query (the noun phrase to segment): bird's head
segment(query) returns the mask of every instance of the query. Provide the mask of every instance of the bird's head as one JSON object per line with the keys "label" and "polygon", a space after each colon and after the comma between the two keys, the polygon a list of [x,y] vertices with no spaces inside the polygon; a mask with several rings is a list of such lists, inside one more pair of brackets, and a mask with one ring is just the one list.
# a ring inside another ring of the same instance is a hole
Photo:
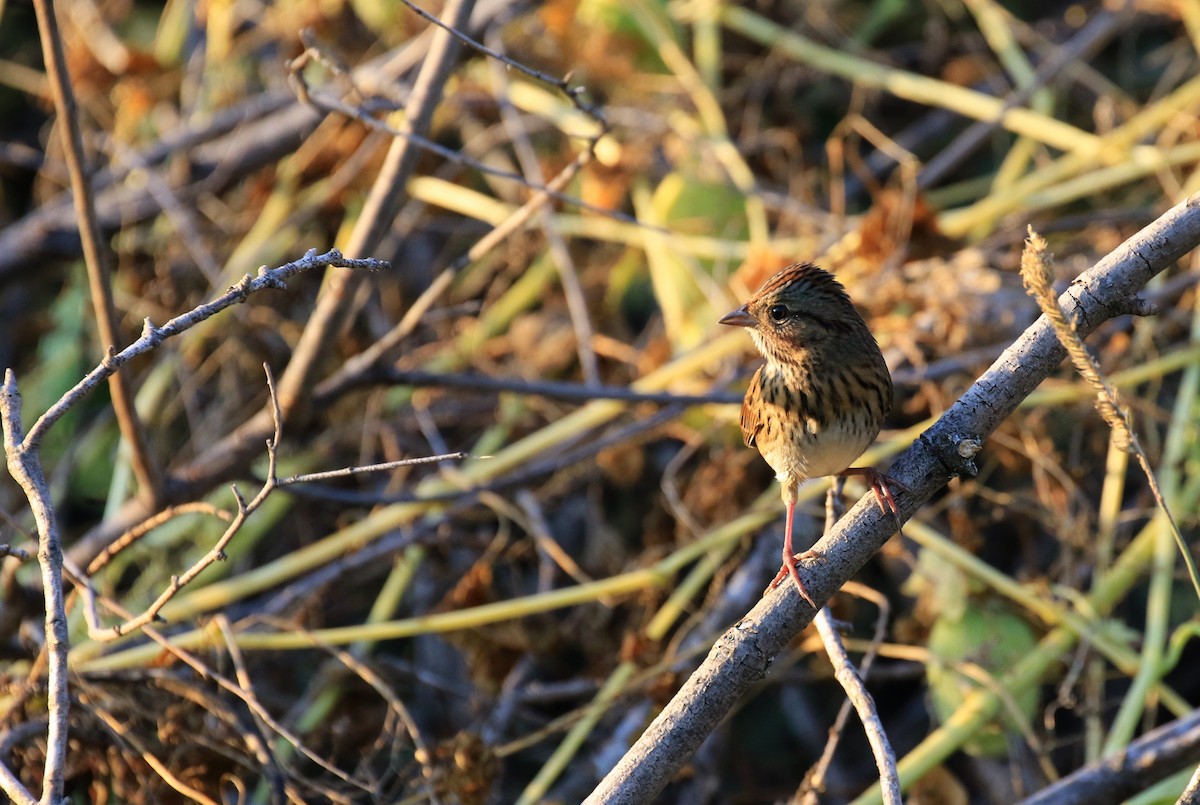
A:
{"label": "bird's head", "polygon": [[843,287],[829,272],[811,264],[801,263],[784,269],[769,279],[748,302],[720,319],[718,323],[748,328],[760,353],[769,361],[782,364],[795,363],[804,354],[825,341],[847,336],[860,336],[867,328]]}

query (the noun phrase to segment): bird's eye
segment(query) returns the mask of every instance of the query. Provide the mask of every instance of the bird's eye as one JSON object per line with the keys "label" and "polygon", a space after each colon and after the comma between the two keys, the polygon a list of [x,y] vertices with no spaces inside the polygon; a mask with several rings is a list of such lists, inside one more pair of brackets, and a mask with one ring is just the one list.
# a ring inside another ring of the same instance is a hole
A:
{"label": "bird's eye", "polygon": [[789,314],[788,308],[784,305],[780,304],[772,305],[768,310],[768,314],[773,321],[780,322],[787,318]]}

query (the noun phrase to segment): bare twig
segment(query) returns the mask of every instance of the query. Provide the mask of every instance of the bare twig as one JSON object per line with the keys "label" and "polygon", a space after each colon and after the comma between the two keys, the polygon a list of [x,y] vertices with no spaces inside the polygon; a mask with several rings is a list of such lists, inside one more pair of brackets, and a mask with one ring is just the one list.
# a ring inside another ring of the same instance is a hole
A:
{"label": "bare twig", "polygon": [[1200,802],[1200,765],[1194,772],[1187,785],[1177,802],[1177,805],[1195,805]]}
{"label": "bare twig", "polygon": [[[209,668],[194,655],[173,644],[170,639],[151,626],[145,626],[142,632],[167,652],[185,664],[203,679],[214,682],[246,704],[253,714],[272,731],[293,745],[305,757],[339,779],[360,789],[368,794],[377,797],[379,793],[369,784],[352,777],[312,750],[306,747],[299,737],[274,718],[250,691],[245,690],[237,683]],[[103,597],[99,600],[109,609],[121,617],[131,620],[135,617],[113,600]]]}
{"label": "bare twig", "polygon": [[[765,674],[771,660],[815,615],[790,585],[761,601],[749,615],[717,641],[708,657],[623,758],[586,800],[590,803],[634,803],[652,800],[740,697]],[[1036,321],[920,439],[897,459],[890,472],[910,490],[898,499],[905,518],[948,481],[951,473],[971,474],[976,448],[1067,356],[1048,320]],[[1075,318],[1080,336],[1087,336],[1109,318],[1127,310],[1128,299],[1152,277],[1200,243],[1200,196],[1191,196],[1124,243],[1074,282],[1058,302]],[[813,547],[826,557],[819,573],[809,572],[803,582],[816,601],[824,601],[869,559],[894,532],[894,520],[880,514],[869,494],[842,519],[836,528]]]}
{"label": "bare twig", "polygon": [[171,771],[170,767],[147,749],[143,741],[126,725],[121,720],[101,706],[98,702],[83,697],[81,703],[89,709],[101,723],[105,725],[119,741],[126,743],[168,786],[189,800],[204,805],[219,805],[217,801],[205,795],[197,789],[188,785]]}
{"label": "bare twig", "polygon": [[44,599],[49,722],[47,734],[46,764],[43,775],[42,802],[57,803],[62,796],[65,777],[69,699],[67,680],[67,658],[69,643],[62,576],[63,568],[62,544],[56,516],[36,446],[22,433],[21,398],[12,369],[6,371],[3,388],[0,392],[0,413],[8,471],[20,486],[30,504],[38,530],[38,558]]}
{"label": "bare twig", "polygon": [[[810,770],[802,787],[806,789],[800,799],[798,805],[808,805],[817,803],[817,794],[823,790],[824,777],[830,765],[853,706],[849,698],[840,706],[821,756]],[[886,633],[890,607],[887,598],[877,591],[855,581],[849,581],[842,587],[842,592],[857,596],[875,604],[879,611],[874,632],[868,648],[864,654],[861,664],[861,677],[865,680],[869,678],[869,673]]]}
{"label": "bare twig", "polygon": [[1200,711],[1195,711],[1187,716],[1152,730],[1133,741],[1122,751],[1084,767],[1046,787],[1024,801],[1023,805],[1099,805],[1122,802],[1147,789],[1160,780],[1195,763],[1200,753]]}
{"label": "bare twig", "polygon": [[823,607],[814,619],[816,627],[833,665],[835,677],[842,686],[861,720],[879,772],[884,802],[888,805],[899,805],[902,801],[899,776],[896,770],[896,757],[882,725],[873,699],[848,656],[827,607]]}
{"label": "bare twig", "polygon": [[[257,277],[246,276],[239,284],[214,301],[157,327],[147,318],[141,338],[119,353],[111,348],[107,358],[41,416],[27,434],[21,422],[21,398],[12,369],[6,371],[0,398],[0,418],[3,424],[4,446],[9,472],[20,485],[30,505],[38,530],[38,560],[41,571],[44,600],[49,712],[46,765],[43,776],[43,800],[51,804],[61,799],[65,770],[69,695],[67,685],[67,655],[69,648],[63,583],[64,559],[57,521],[38,452],[42,438],[60,417],[98,385],[135,356],[150,351],[167,339],[265,287],[286,288],[284,279],[314,267],[334,265],[375,270],[387,265],[377,260],[346,260],[335,250],[320,256],[312,249],[302,259],[271,270],[261,268]],[[82,571],[72,564],[68,568],[82,592],[90,613],[89,632],[98,625],[92,591]],[[167,599],[204,568],[199,566],[173,581]],[[150,622],[166,600],[161,600],[144,613],[141,623]],[[218,559],[227,538],[213,550]],[[239,509],[244,518],[244,505],[239,496]],[[273,453],[270,477],[275,477]],[[22,799],[19,792],[10,795],[14,799]],[[113,635],[122,633],[116,626]],[[235,527],[226,535],[231,538]]]}
{"label": "bare twig", "polygon": [[388,471],[400,467],[436,463],[449,460],[458,460],[468,457],[466,452],[458,452],[415,458],[405,459],[370,465],[348,467],[335,470],[297,475],[277,480],[276,485],[281,487],[299,483],[306,483],[369,473]]}
{"label": "bare twig", "polygon": [[12,745],[22,738],[26,733],[33,734],[41,733],[47,726],[47,722],[43,720],[34,720],[23,723],[0,735],[0,791],[4,792],[16,805],[37,805],[37,801],[34,797],[8,766],[8,754],[12,749]]}
{"label": "bare twig", "polygon": [[[439,156],[448,162],[470,168],[488,176],[512,181],[531,190],[544,193],[553,199],[583,210],[640,226],[645,226],[635,218],[620,211],[593,205],[576,196],[565,193],[551,185],[518,173],[489,165],[404,128],[394,126],[374,116],[367,105],[356,105],[331,97],[326,93],[311,91],[304,79],[302,70],[309,60],[319,60],[325,63],[326,56],[315,47],[311,47],[289,63],[289,78],[300,100],[327,114],[336,113],[357,121],[371,129],[397,139],[403,139],[417,148]],[[593,144],[603,132],[586,139]]]}
{"label": "bare twig", "polygon": [[27,550],[6,544],[0,544],[0,558],[12,557],[24,562],[30,561],[34,557]]}
{"label": "bare twig", "polygon": [[[45,66],[52,90],[62,136],[64,155],[69,174],[100,343],[104,349],[112,349],[123,340],[118,333],[116,308],[113,299],[108,253],[103,247],[91,186],[85,165],[86,160],[81,126],[56,15],[51,0],[34,0]],[[123,437],[129,445],[131,464],[143,494],[153,501],[161,499],[161,476],[146,445],[146,434],[135,409],[133,395],[128,377],[114,373],[108,376],[111,401]]]}
{"label": "bare twig", "polygon": [[[828,606],[822,607],[813,620],[828,654],[837,680],[842,686],[861,720],[880,775],[880,783],[886,805],[899,805],[902,801],[895,755],[878,715],[874,700],[856,669],[851,662],[833,621]],[[827,495],[825,533],[831,531],[844,508],[841,504],[841,478],[829,488]],[[831,732],[830,744],[835,743],[840,730],[836,726]],[[826,754],[833,754],[827,749]]]}
{"label": "bare twig", "polygon": [[317,254],[315,249],[310,249],[303,258],[272,269],[261,267],[256,276],[246,275],[239,283],[217,298],[171,320],[158,327],[146,318],[141,337],[119,352],[113,351],[39,418],[25,436],[23,445],[25,449],[36,449],[49,428],[82,398],[94,390],[96,386],[134,358],[154,349],[167,339],[177,335],[234,304],[245,302],[252,294],[267,288],[285,289],[288,278],[316,268],[337,267],[375,271],[390,267],[387,262],[371,258],[359,259],[345,258],[339,250],[333,249],[323,254]]}
{"label": "bare twig", "polygon": [[92,576],[108,564],[116,555],[137,542],[152,530],[179,516],[197,513],[208,514],[229,523],[233,515],[206,502],[200,501],[168,507],[129,530],[108,546],[89,564],[86,570],[88,576]]}
{"label": "bare twig", "polygon": [[210,550],[181,575],[173,575],[167,588],[140,614],[120,624],[107,628],[101,627],[94,592],[88,579],[81,577],[76,581],[85,600],[89,638],[101,642],[112,641],[156,620],[160,611],[181,590],[212,564],[226,558],[225,549],[240,530],[251,514],[261,506],[278,485],[276,470],[278,446],[282,437],[282,425],[273,377],[269,367],[264,364],[270,396],[270,408],[275,424],[274,436],[267,442],[268,467],[266,480],[254,498],[247,503],[235,484],[231,486],[238,510],[223,534]]}
{"label": "bare twig", "polygon": [[[367,664],[359,659],[351,652],[340,649],[321,640],[317,636],[293,623],[272,617],[264,617],[262,620],[277,629],[297,632],[309,638],[314,646],[325,652],[375,690],[388,705],[390,713],[394,714],[408,733],[414,749],[414,758],[421,767],[426,786],[426,795],[429,801],[436,805],[439,801],[433,786],[434,778],[433,756],[419,727],[403,701],[386,681]],[[239,651],[233,635],[229,634],[227,643],[231,651]]]}
{"label": "bare twig", "polygon": [[[313,386],[313,376],[320,359],[333,342],[331,334],[339,328],[349,311],[359,281],[351,275],[337,274],[331,276],[293,351],[293,357],[280,378],[279,401],[285,422],[307,405]],[[408,178],[416,162],[418,152],[409,136],[400,136],[393,140],[361,213],[346,244],[347,254],[358,255],[373,253],[392,224],[395,213],[405,195]],[[427,133],[446,80],[450,74],[457,49],[455,39],[440,29],[435,35],[428,55],[413,87],[405,112],[402,132],[423,137]],[[463,27],[473,7],[473,0],[450,0],[444,11],[451,27]]]}

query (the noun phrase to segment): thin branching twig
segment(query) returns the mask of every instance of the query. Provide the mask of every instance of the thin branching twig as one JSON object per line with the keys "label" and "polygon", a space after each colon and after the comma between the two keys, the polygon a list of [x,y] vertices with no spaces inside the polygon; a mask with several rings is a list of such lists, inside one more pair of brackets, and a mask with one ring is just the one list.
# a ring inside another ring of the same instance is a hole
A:
{"label": "thin branching twig", "polygon": [[275,427],[275,433],[266,445],[268,464],[266,478],[256,495],[247,502],[235,484],[230,487],[236,501],[236,512],[222,535],[207,552],[182,574],[173,575],[170,583],[142,613],[124,623],[106,628],[101,626],[96,603],[96,594],[89,580],[68,562],[68,567],[84,598],[89,638],[101,642],[112,641],[158,619],[159,614],[169,601],[213,563],[225,560],[227,547],[249,518],[277,488],[294,484],[389,470],[399,467],[438,462],[465,457],[465,453],[458,453],[396,461],[380,464],[293,476],[281,480],[277,475],[278,450],[282,437],[283,424],[274,377],[269,367],[263,364],[269,395],[269,407]]}
{"label": "thin branching twig", "polygon": [[278,447],[282,437],[282,422],[273,375],[268,365],[264,364],[269,391],[270,407],[275,425],[275,433],[266,446],[268,462],[267,478],[254,498],[247,501],[235,484],[230,487],[236,503],[236,514],[222,535],[207,552],[182,574],[172,575],[170,583],[144,611],[123,623],[106,628],[101,626],[95,592],[88,579],[80,577],[78,583],[84,600],[88,623],[88,634],[91,639],[101,642],[112,641],[157,620],[159,613],[171,599],[213,563],[226,560],[226,548],[242,528],[247,519],[262,505],[279,484],[276,472]]}
{"label": "thin branching twig", "polygon": [[[584,210],[641,226],[637,219],[619,211],[592,205],[580,198],[563,192],[552,184],[532,180],[522,174],[489,165],[406,129],[400,128],[374,116],[373,104],[351,104],[322,92],[314,92],[307,84],[302,71],[310,60],[329,65],[329,57],[314,45],[310,45],[301,55],[289,62],[289,79],[300,100],[325,113],[336,113],[357,121],[371,129],[397,139],[406,140],[416,147],[440,157],[448,162],[470,168],[488,176],[512,181],[531,190],[544,193],[550,198]],[[606,132],[602,130],[585,138],[590,148]]]}
{"label": "thin branching twig", "polygon": [[107,565],[120,553],[136,543],[153,530],[177,517],[189,514],[207,514],[228,523],[232,520],[233,516],[226,511],[206,502],[201,501],[170,506],[127,531],[111,543],[88,564],[86,571],[88,576],[93,576]]}
{"label": "thin branching twig", "polygon": [[328,471],[308,473],[281,478],[276,480],[276,486],[282,487],[300,483],[306,483],[346,477],[362,474],[383,472],[402,467],[419,465],[466,458],[468,454],[461,451],[415,458],[403,459],[375,464],[349,467]]}
{"label": "thin branching twig", "polygon": [[144,323],[142,335],[127,347],[119,351],[113,351],[43,414],[30,429],[24,440],[25,449],[35,449],[50,427],[81,399],[95,389],[97,385],[134,358],[154,349],[167,339],[176,336],[230,306],[244,302],[253,294],[265,289],[286,289],[286,280],[301,273],[318,268],[336,267],[377,271],[391,267],[387,262],[371,258],[353,259],[344,257],[338,249],[332,249],[322,255],[311,248],[301,259],[270,269],[262,266],[256,275],[246,274],[240,282],[212,301],[174,318],[158,327],[147,318]]}
{"label": "thin branching twig", "polygon": [[[427,741],[408,708],[398,694],[377,672],[351,652],[343,650],[324,642],[307,630],[273,617],[263,617],[262,620],[277,629],[293,631],[310,639],[313,646],[328,654],[337,662],[353,673],[376,691],[387,704],[389,711],[404,727],[413,745],[415,759],[421,768],[428,800],[435,805],[439,802],[434,785],[436,781],[432,754]],[[240,651],[230,629],[226,630],[229,637],[226,642],[231,653]]]}
{"label": "thin branching twig", "polygon": [[[847,654],[828,607],[824,606],[815,616],[814,623],[833,667],[835,677],[846,693],[848,701],[855,709],[863,725],[880,777],[880,784],[885,805],[899,805],[902,801],[899,777],[896,770],[896,756],[878,714],[874,700]],[[844,508],[841,504],[841,478],[828,489],[826,500],[826,533],[832,529]],[[836,725],[829,743],[835,743],[838,734]]]}
{"label": "thin branching twig", "polygon": [[[848,697],[840,707],[830,731],[829,737],[819,759],[807,775],[802,788],[806,789],[798,805],[816,805],[818,793],[823,790],[824,776],[830,765],[853,706],[852,700]],[[872,602],[879,610],[873,635],[861,663],[861,677],[868,680],[870,671],[886,633],[890,610],[889,602],[883,594],[860,583],[851,581],[844,584],[842,591]]]}
{"label": "thin branching twig", "polygon": [[[110,348],[109,355],[42,415],[26,433],[21,422],[21,397],[13,370],[7,370],[0,398],[0,418],[3,424],[4,448],[10,474],[20,485],[36,519],[38,535],[38,556],[44,598],[49,711],[46,763],[43,778],[43,801],[56,802],[61,797],[65,773],[69,696],[67,680],[67,658],[69,647],[63,574],[67,569],[81,589],[90,614],[89,631],[98,625],[91,588],[82,571],[69,562],[65,563],[57,518],[39,455],[41,441],[52,426],[83,398],[135,356],[151,351],[167,339],[264,288],[284,288],[285,279],[316,266],[336,265],[377,270],[387,265],[377,260],[347,260],[334,250],[322,256],[311,250],[302,259],[275,269],[261,268],[257,277],[247,276],[224,295],[158,327],[146,319],[142,337],[120,352]],[[173,578],[171,595],[202,569],[186,574],[182,583]],[[153,607],[144,614],[145,622],[152,620],[158,610]],[[22,790],[5,791],[15,800],[23,799]],[[0,776],[0,786],[8,779]]]}
{"label": "thin branching twig", "polygon": [[[294,746],[303,756],[339,779],[356,787],[368,795],[377,794],[375,787],[370,783],[353,777],[310,748],[293,732],[275,718],[255,696],[236,682],[212,670],[193,654],[180,648],[169,638],[151,626],[144,626],[142,632],[165,651],[184,663],[203,679],[213,682],[246,704],[256,718],[274,732]],[[135,616],[116,602],[100,595],[99,602],[122,618],[133,620]]]}
{"label": "thin branching twig", "polygon": [[24,549],[7,544],[0,544],[0,558],[11,557],[15,558],[23,562],[31,561],[34,557],[30,552]]}

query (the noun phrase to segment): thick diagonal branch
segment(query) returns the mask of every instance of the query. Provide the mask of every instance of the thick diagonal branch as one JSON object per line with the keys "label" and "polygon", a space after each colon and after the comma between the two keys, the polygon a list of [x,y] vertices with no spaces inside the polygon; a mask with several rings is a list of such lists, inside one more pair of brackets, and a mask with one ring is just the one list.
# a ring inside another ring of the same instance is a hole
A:
{"label": "thick diagonal branch", "polygon": [[[765,599],[718,640],[703,663],[628,752],[588,798],[587,803],[636,803],[652,801],[751,685],[762,679],[774,657],[811,621],[815,613],[789,585]],[[1043,317],[1029,327],[929,430],[897,459],[890,473],[911,491],[898,499],[905,520],[949,480],[947,469],[969,471],[971,454],[1067,356],[1050,324]],[[1200,243],[1200,196],[1194,196],[1176,206],[1116,249],[1074,282],[1058,300],[1084,337],[1110,318],[1130,311],[1137,292],[1154,276]],[[823,603],[880,549],[894,531],[893,519],[880,515],[869,495],[814,547],[827,559],[817,573],[809,572],[803,582],[815,601]]]}

